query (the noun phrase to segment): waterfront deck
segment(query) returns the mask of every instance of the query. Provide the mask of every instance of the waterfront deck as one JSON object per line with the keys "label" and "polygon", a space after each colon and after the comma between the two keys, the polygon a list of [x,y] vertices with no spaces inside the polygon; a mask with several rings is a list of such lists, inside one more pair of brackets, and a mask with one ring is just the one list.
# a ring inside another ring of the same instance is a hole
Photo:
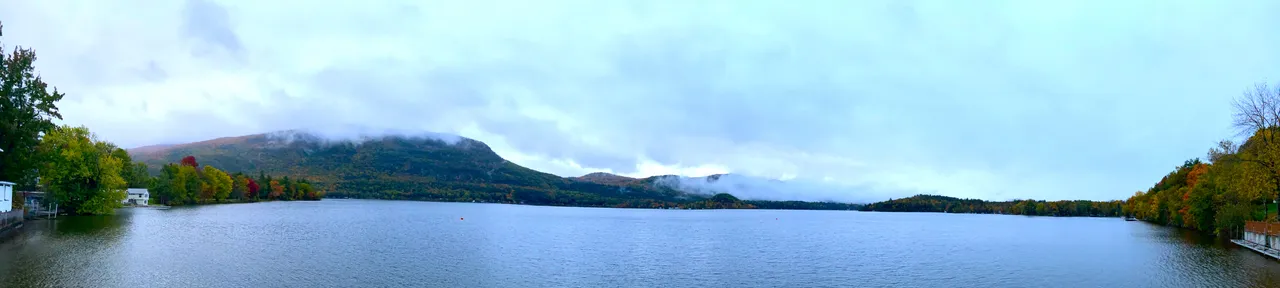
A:
{"label": "waterfront deck", "polygon": [[1236,244],[1275,259],[1280,259],[1280,223],[1272,222],[1248,221],[1245,226],[1244,232],[1241,239],[1232,239],[1231,241]]}
{"label": "waterfront deck", "polygon": [[12,231],[23,226],[24,219],[22,210],[15,210],[11,211],[5,212],[0,212],[0,236],[4,236],[8,234]]}
{"label": "waterfront deck", "polygon": [[1262,245],[1247,241],[1239,239],[1234,239],[1230,241],[1243,247],[1248,248],[1254,251],[1270,257],[1274,259],[1280,259],[1280,250],[1270,248]]}

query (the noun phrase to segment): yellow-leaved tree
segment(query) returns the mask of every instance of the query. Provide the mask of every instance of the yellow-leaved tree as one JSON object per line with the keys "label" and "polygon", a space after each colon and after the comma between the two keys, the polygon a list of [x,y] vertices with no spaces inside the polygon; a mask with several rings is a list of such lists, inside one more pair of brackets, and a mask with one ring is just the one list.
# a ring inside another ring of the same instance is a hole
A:
{"label": "yellow-leaved tree", "polygon": [[39,169],[40,183],[61,206],[76,214],[100,215],[113,213],[114,209],[122,206],[122,201],[125,197],[126,180],[121,175],[124,163],[113,155],[113,151],[120,149],[111,143],[100,141],[85,127],[60,126],[44,136],[38,148],[42,164]]}
{"label": "yellow-leaved tree", "polygon": [[220,202],[226,200],[229,196],[232,189],[233,182],[230,175],[212,166],[206,165],[203,169],[203,175],[214,200]]}

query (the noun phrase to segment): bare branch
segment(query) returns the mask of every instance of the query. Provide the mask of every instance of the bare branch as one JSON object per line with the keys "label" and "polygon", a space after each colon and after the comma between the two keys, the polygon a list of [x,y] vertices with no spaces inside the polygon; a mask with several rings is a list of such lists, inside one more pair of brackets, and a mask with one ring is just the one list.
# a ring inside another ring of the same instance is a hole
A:
{"label": "bare branch", "polygon": [[[1236,111],[1233,117],[1233,125],[1241,135],[1249,135],[1265,129],[1280,128],[1280,85],[1273,90],[1265,83],[1258,83],[1251,89],[1247,90],[1238,98],[1233,101],[1233,107]],[[1264,137],[1270,143],[1271,137]]]}
{"label": "bare branch", "polygon": [[1229,155],[1233,155],[1237,153],[1238,149],[1234,142],[1228,139],[1225,139],[1220,141],[1216,147],[1210,149],[1207,156],[1210,162],[1217,164],[1225,160]]}

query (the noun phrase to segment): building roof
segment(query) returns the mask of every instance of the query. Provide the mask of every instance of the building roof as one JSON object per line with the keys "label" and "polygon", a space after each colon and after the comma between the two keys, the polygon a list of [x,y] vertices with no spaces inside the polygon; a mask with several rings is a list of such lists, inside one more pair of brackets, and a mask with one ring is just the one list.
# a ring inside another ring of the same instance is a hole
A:
{"label": "building roof", "polygon": [[128,194],[149,194],[148,190],[144,188],[130,188],[125,192]]}
{"label": "building roof", "polygon": [[0,181],[0,185],[3,185],[12,186],[16,184],[12,182]]}

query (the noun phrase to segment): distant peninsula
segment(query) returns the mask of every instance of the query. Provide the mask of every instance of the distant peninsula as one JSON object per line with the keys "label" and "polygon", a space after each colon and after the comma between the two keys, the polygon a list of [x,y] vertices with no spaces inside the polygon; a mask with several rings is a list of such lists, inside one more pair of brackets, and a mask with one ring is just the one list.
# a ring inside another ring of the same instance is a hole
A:
{"label": "distant peninsula", "polygon": [[1076,217],[1118,217],[1123,215],[1124,202],[1118,200],[1110,201],[1068,200],[1056,201],[1032,200],[1030,199],[998,202],[975,199],[965,199],[935,195],[922,195],[868,204],[862,207],[861,211],[900,212],[929,212],[952,213],[999,214],[1016,215]]}

